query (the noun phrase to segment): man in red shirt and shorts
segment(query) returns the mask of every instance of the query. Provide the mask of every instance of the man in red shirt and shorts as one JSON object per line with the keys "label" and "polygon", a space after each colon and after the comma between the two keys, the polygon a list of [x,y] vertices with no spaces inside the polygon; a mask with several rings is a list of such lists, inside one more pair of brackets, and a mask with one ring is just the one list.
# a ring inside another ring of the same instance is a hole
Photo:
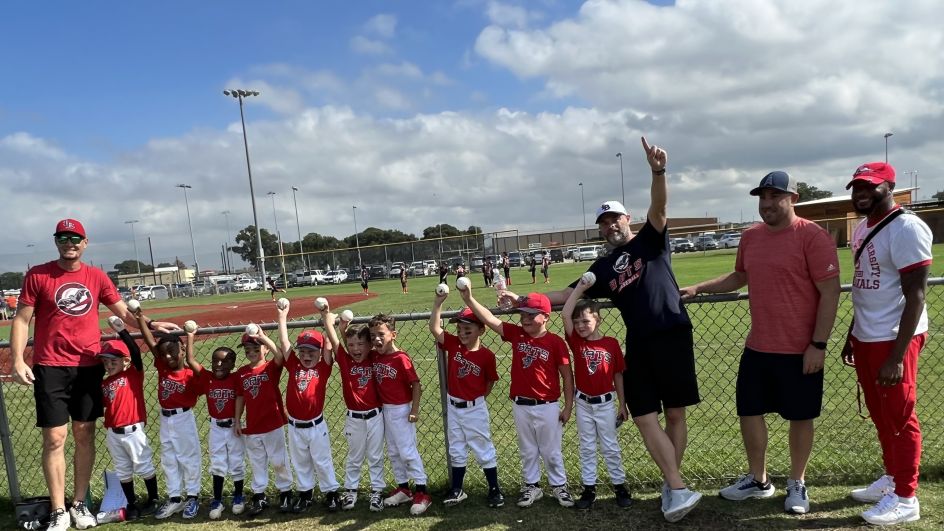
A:
{"label": "man in red shirt and shorts", "polygon": [[743,231],[733,272],[680,290],[683,300],[704,293],[724,293],[748,286],[751,326],[740,363],[736,387],[736,404],[750,471],[719,492],[722,498],[736,501],[774,496],[775,490],[766,472],[767,429],[764,414],[776,413],[789,422],[791,468],[787,484],[785,511],[796,514],[809,513],[809,502],[804,481],[806,468],[812,449],[814,433],[813,420],[819,416],[822,408],[824,357],[838,306],[840,288],[837,250],[832,237],[820,226],[795,214],[794,205],[798,199],[797,182],[787,172],[775,171],[766,175],[750,193],[759,197],[759,213],[764,221]]}
{"label": "man in red shirt and shorts", "polygon": [[[33,385],[36,403],[37,427],[41,428],[43,440],[42,467],[50,497],[50,531],[63,531],[69,528],[71,519],[78,530],[95,527],[96,520],[84,503],[95,458],[95,421],[103,415],[102,388],[103,366],[96,356],[100,347],[99,306],[104,304],[127,324],[137,328],[137,321],[118,294],[113,283],[102,270],[82,264],[81,257],[88,245],[85,228],[76,219],[63,219],[55,226],[54,239],[59,255],[57,260],[36,266],[29,270],[24,280],[17,313],[11,327],[11,345],[14,381],[24,385]],[[65,503],[65,445],[70,417],[74,442],[74,476],[73,503],[67,514]],[[27,364],[24,355],[29,335],[29,324],[35,315],[32,367]],[[174,324],[151,322],[148,326],[166,331],[178,328]]]}

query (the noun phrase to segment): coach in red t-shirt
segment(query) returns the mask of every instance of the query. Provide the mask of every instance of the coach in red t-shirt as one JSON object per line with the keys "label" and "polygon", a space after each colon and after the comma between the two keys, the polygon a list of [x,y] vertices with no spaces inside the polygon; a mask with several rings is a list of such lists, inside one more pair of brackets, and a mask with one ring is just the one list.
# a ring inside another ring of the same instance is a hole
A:
{"label": "coach in red t-shirt", "polygon": [[[103,416],[102,392],[101,386],[104,370],[96,356],[100,342],[99,308],[102,303],[129,325],[136,326],[136,320],[118,294],[112,281],[100,270],[82,263],[81,256],[89,244],[84,227],[76,219],[64,219],[55,226],[54,239],[59,255],[59,259],[31,268],[25,277],[17,311],[11,330],[11,346],[13,357],[13,375],[16,382],[34,387],[38,428],[42,428],[43,444],[42,466],[50,497],[51,520],[49,529],[68,529],[71,515],[77,529],[94,526],[94,517],[84,505],[95,457],[94,432],[96,419]],[[65,466],[64,448],[70,417],[75,447],[73,505],[65,515]],[[24,354],[29,334],[29,324],[35,315],[35,323],[32,368],[24,361]],[[174,324],[153,322],[149,326],[166,331],[178,328]]]}
{"label": "coach in red t-shirt", "polygon": [[834,240],[821,226],[795,215],[794,206],[798,199],[797,183],[787,172],[775,171],[766,175],[750,193],[759,197],[759,212],[764,222],[743,231],[733,272],[680,290],[684,299],[703,293],[724,293],[748,286],[751,326],[739,368],[736,387],[736,403],[750,471],[720,493],[723,498],[736,501],[774,496],[775,490],[766,473],[767,430],[764,415],[772,412],[789,421],[791,468],[787,483],[786,512],[801,514],[809,512],[809,502],[804,481],[806,468],[812,449],[814,433],[813,420],[821,414],[825,352],[836,315],[840,291],[838,256]]}

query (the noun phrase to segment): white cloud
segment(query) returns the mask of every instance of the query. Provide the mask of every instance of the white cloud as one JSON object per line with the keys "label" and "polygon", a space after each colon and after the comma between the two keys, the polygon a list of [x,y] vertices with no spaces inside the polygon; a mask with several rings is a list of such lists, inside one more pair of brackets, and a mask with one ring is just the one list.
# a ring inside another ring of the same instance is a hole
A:
{"label": "white cloud", "polygon": [[522,7],[494,0],[489,2],[486,7],[486,15],[493,25],[508,26],[519,28],[524,28],[532,21],[537,21],[542,19],[543,15],[536,11],[531,11]]}
{"label": "white cloud", "polygon": [[357,53],[365,55],[387,55],[393,53],[392,48],[386,43],[380,40],[371,39],[361,35],[357,35],[350,39],[350,46],[351,50]]}
{"label": "white cloud", "polygon": [[364,26],[366,32],[376,35],[381,38],[388,39],[394,37],[396,31],[397,21],[397,16],[390,14],[378,14],[367,21]]}

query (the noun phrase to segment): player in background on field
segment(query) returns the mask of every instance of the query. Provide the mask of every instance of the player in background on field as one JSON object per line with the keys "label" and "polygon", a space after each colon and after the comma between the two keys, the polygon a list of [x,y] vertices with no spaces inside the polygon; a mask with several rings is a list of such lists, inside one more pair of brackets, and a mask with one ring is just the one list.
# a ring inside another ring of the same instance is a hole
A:
{"label": "player in background on field", "polygon": [[[104,410],[104,426],[106,430],[106,444],[127,503],[125,520],[136,520],[140,515],[155,513],[158,503],[158,489],[152,451],[147,440],[144,428],[147,422],[146,403],[143,388],[144,372],[140,349],[125,328],[125,324],[118,316],[112,316],[107,320],[112,329],[118,333],[121,340],[103,341],[98,356],[104,365],[106,376],[102,383]],[[136,497],[133,481],[134,473],[143,478],[148,494],[147,502],[139,509],[136,505]]]}
{"label": "player in background on field", "polygon": [[408,294],[408,273],[406,265],[401,266],[399,278],[401,285],[401,290],[402,294]]}
{"label": "player in background on field", "polygon": [[383,459],[384,433],[383,413],[376,383],[373,377],[373,366],[370,357],[370,334],[367,327],[360,325],[350,326],[348,321],[341,319],[340,329],[345,339],[346,347],[342,345],[335,329],[336,316],[326,304],[321,313],[327,336],[333,348],[341,377],[343,394],[347,410],[344,432],[348,442],[348,451],[345,461],[345,473],[344,492],[341,496],[342,509],[349,510],[355,507],[362,466],[367,461],[371,484],[369,499],[369,509],[376,512],[384,509],[382,492],[385,487]]}
{"label": "player in background on field", "polygon": [[[135,315],[144,340],[154,357],[154,365],[158,374],[158,394],[161,416],[160,420],[161,462],[169,498],[156,513],[155,518],[164,519],[182,511],[185,519],[195,518],[199,510],[199,497],[202,474],[202,461],[199,437],[193,410],[200,393],[198,381],[193,371],[185,365],[184,354],[181,349],[181,341],[178,336],[159,332],[157,341],[150,328],[150,322],[139,308]],[[185,501],[180,497],[184,490],[187,496]]]}
{"label": "player in background on field", "polygon": [[506,280],[506,285],[509,286],[512,284],[511,279],[511,272],[510,259],[506,250],[501,255],[501,262],[504,273],[504,276]]}
{"label": "player in background on field", "polygon": [[[292,477],[283,426],[287,423],[279,385],[284,362],[281,352],[269,338],[257,326],[255,334],[244,333],[241,340],[248,363],[236,371],[239,381],[235,405],[235,429],[243,438],[252,471],[252,503],[249,514],[253,516],[260,514],[267,508],[268,503],[265,492],[269,481],[269,464],[275,473],[275,485],[280,493],[279,504],[281,512],[289,512],[292,508]],[[246,414],[245,428],[240,424],[244,409]],[[269,351],[273,352],[272,360],[265,359]]]}
{"label": "player in background on field", "polygon": [[[412,501],[410,512],[414,515],[423,514],[433,502],[427,490],[427,475],[417,447],[416,432],[422,390],[419,378],[409,355],[398,348],[394,342],[397,336],[394,317],[382,314],[373,317],[368,324],[374,349],[372,356],[374,375],[384,411],[384,431],[388,454],[397,487],[383,502],[388,508]],[[409,490],[409,479],[414,481],[415,494]]]}
{"label": "player in background on field", "polygon": [[312,504],[315,478],[324,497],[325,504],[330,513],[339,510],[341,505],[339,489],[332,458],[328,425],[323,415],[326,389],[334,362],[332,349],[326,345],[322,334],[316,330],[304,330],[298,335],[293,349],[287,332],[287,317],[290,305],[278,308],[278,330],[282,356],[286,359],[284,365],[289,374],[286,390],[285,406],[288,417],[289,450],[296,477],[298,497],[292,512],[299,513],[307,511]]}
{"label": "player in background on field", "polygon": [[285,293],[286,291],[285,289],[277,287],[275,283],[277,281],[270,276],[266,277],[266,281],[269,287],[271,297],[274,302],[276,293]]}
{"label": "player in background on field", "polygon": [[196,330],[187,333],[186,358],[187,365],[197,376],[201,392],[205,394],[210,422],[208,445],[213,498],[209,508],[209,517],[213,520],[220,519],[223,511],[223,484],[228,475],[234,484],[231,510],[234,515],[239,515],[246,509],[243,495],[245,474],[245,449],[242,437],[237,434],[235,427],[235,404],[239,378],[233,371],[236,361],[236,352],[228,347],[218,347],[211,353],[211,368],[208,370],[197,361],[194,354],[194,346]]}
{"label": "player in background on field", "polygon": [[[618,506],[625,508],[631,505],[631,495],[625,485],[625,473],[616,432],[618,425],[629,419],[629,411],[625,402],[622,372],[626,369],[620,342],[612,337],[605,337],[599,328],[601,322],[600,303],[582,298],[584,291],[593,283],[582,277],[569,296],[561,312],[565,327],[565,336],[574,356],[573,364],[576,392],[576,412],[583,491],[575,506],[579,509],[590,509],[596,498],[597,468],[597,443],[606,464],[614,490]],[[617,408],[612,407],[616,398]]]}
{"label": "player in background on field", "polygon": [[[521,325],[503,322],[473,298],[471,287],[460,291],[463,300],[477,318],[502,337],[503,341],[512,344],[512,358],[510,395],[518,438],[524,484],[517,505],[528,508],[545,494],[538,484],[541,475],[539,459],[543,461],[553,495],[562,507],[572,507],[574,502],[567,488],[566,472],[561,449],[563,426],[571,417],[574,397],[574,383],[567,346],[563,339],[547,330],[546,325],[551,313],[550,300],[543,294],[531,293],[518,302]],[[564,409],[560,411],[558,404],[561,394],[561,382],[563,382]]]}
{"label": "player in background on field", "polygon": [[544,277],[544,283],[547,284],[549,283],[549,268],[551,263],[549,251],[544,251],[542,255],[542,273]]}
{"label": "player in background on field", "polygon": [[529,266],[529,271],[532,279],[531,284],[536,284],[536,270],[537,266],[536,264],[536,260],[533,255],[528,258]]}
{"label": "player in background on field", "polygon": [[448,403],[447,410],[447,426],[449,437],[449,452],[452,471],[451,491],[444,500],[445,505],[456,505],[468,497],[462,488],[470,449],[483,470],[489,487],[487,502],[490,507],[500,507],[504,505],[504,497],[500,489],[498,481],[496,449],[491,439],[490,418],[485,399],[490,393],[498,377],[494,353],[481,345],[480,339],[485,330],[483,323],[467,308],[449,321],[457,325],[457,334],[446,333],[441,324],[441,311],[448,294],[435,296],[429,322],[429,329],[446,358]]}
{"label": "player in background on field", "polygon": [[368,287],[370,275],[369,270],[366,266],[362,266],[360,273],[362,292],[365,296],[369,295]]}

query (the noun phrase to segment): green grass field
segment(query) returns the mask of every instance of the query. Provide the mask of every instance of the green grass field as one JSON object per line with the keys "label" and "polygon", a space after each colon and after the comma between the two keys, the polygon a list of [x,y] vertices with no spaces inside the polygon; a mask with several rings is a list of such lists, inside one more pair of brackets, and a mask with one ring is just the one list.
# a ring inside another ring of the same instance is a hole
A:
{"label": "green grass field", "polygon": [[[848,297],[844,295],[827,365],[823,415],[819,421],[817,441],[808,472],[814,501],[822,502],[820,515],[803,519],[803,524],[779,514],[781,499],[737,506],[711,499],[683,525],[698,527],[843,527],[857,524],[857,508],[845,499],[846,485],[864,481],[880,473],[880,460],[871,422],[857,417],[854,372],[840,364],[834,344],[844,333],[851,315]],[[682,471],[688,480],[708,494],[746,467],[734,409],[734,381],[744,337],[750,324],[746,301],[690,305],[689,310],[696,327],[696,358],[703,401],[689,412],[689,448]],[[540,509],[521,511],[511,506],[499,512],[489,511],[481,500],[485,482],[476,466],[471,464],[466,483],[473,499],[469,507],[446,512],[437,506],[429,517],[414,521],[419,528],[537,528],[551,525],[596,528],[617,517],[631,527],[662,527],[653,490],[661,481],[633,426],[626,424],[619,431],[628,478],[644,496],[639,508],[619,513],[607,502],[588,517],[577,517],[542,500]],[[439,495],[448,482],[439,380],[434,346],[424,320],[400,320],[398,345],[412,355],[425,387],[418,434],[419,444],[435,495]],[[938,360],[941,349],[936,324],[944,307],[944,289],[932,288],[927,299],[933,327],[919,376],[921,416],[925,428],[924,471],[939,480],[944,470],[944,439],[938,430],[944,423],[941,388],[943,365]],[[43,494],[44,488],[39,461],[39,432],[33,426],[33,401],[30,389],[6,383],[3,388],[23,496]],[[374,297],[348,306],[359,317],[382,312],[402,314],[429,312],[437,277],[411,278],[409,294],[401,294],[399,281],[371,281]],[[505,375],[489,398],[494,442],[499,452],[499,474],[507,493],[516,493],[520,479],[520,464]],[[682,286],[725,273],[733,268],[733,250],[674,256],[674,269]],[[406,526],[407,511],[387,511],[378,517],[359,507],[354,513],[301,521],[336,528],[388,528]],[[526,269],[514,270],[511,288],[519,293],[563,288],[590,264],[555,264],[551,270],[551,285],[532,285]],[[145,303],[149,317],[172,319],[181,313],[173,308],[183,305],[268,300],[268,292]],[[342,469],[346,446],[342,432],[344,407],[337,381],[329,386],[325,416],[329,423],[337,471]],[[785,423],[771,416],[769,466],[774,478],[782,478],[788,466]],[[580,482],[575,425],[565,426],[564,454],[571,486],[577,491]],[[921,528],[931,522],[941,523],[941,514],[933,512],[944,496],[944,485],[932,484],[922,499],[925,516]],[[289,298],[360,292],[359,284],[347,284],[288,290]],[[510,351],[490,332],[483,342],[497,354],[501,374],[508,375]],[[238,346],[236,334],[201,343],[198,354],[205,363],[214,345]],[[603,318],[607,334],[622,338],[625,332],[618,314],[610,309]],[[157,455],[157,399],[150,397],[148,434]],[[96,478],[111,465],[101,432]],[[494,301],[493,291],[481,289],[481,274],[472,274],[480,300]],[[206,433],[204,402],[196,408],[201,433]],[[300,522],[278,518],[276,528],[293,529]],[[459,310],[461,299],[454,293],[446,303],[447,309]],[[562,321],[555,315],[549,328],[560,334]],[[852,262],[848,250],[840,250],[841,265]],[[155,376],[149,372],[147,386],[153,393]],[[93,482],[96,495],[101,495],[102,481]],[[8,491],[5,477],[0,480],[0,492]],[[944,252],[944,246],[934,246],[935,257]],[[850,282],[848,267],[843,272],[843,283]],[[600,469],[601,484],[607,483],[605,470]],[[204,492],[209,491],[209,478],[204,476]],[[608,487],[602,486],[600,495],[609,496]]]}

